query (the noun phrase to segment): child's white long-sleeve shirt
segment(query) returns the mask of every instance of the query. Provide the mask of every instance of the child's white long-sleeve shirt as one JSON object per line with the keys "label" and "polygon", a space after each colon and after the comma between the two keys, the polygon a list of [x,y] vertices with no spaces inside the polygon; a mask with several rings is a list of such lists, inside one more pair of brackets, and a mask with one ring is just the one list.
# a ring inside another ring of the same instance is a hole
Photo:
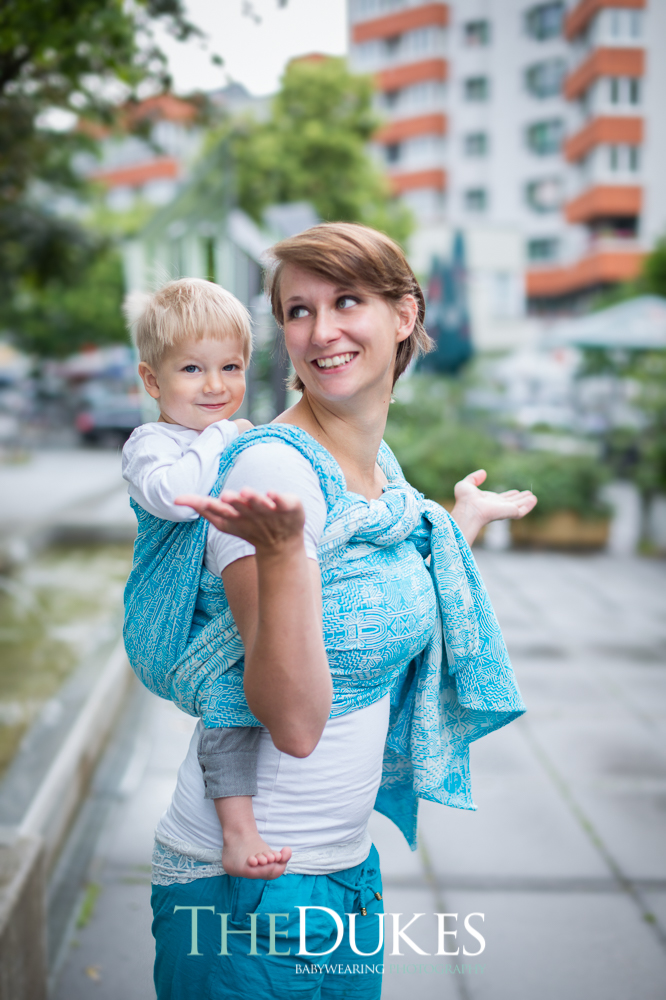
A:
{"label": "child's white long-sleeve shirt", "polygon": [[199,515],[191,508],[176,505],[174,501],[177,496],[187,493],[208,495],[217,478],[221,455],[238,435],[238,427],[229,420],[219,420],[200,432],[179,425],[162,422],[145,423],[135,429],[123,448],[122,461],[122,476],[129,484],[128,493],[141,507],[157,517],[171,521],[195,520]]}

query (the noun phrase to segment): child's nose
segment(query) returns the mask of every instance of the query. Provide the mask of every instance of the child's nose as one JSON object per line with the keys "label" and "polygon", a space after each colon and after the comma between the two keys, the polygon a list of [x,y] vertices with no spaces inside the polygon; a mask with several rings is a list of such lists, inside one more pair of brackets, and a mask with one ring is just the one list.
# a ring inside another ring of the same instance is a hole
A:
{"label": "child's nose", "polygon": [[223,375],[218,372],[209,372],[206,376],[204,387],[204,391],[212,393],[219,393],[223,391],[225,387],[225,383]]}

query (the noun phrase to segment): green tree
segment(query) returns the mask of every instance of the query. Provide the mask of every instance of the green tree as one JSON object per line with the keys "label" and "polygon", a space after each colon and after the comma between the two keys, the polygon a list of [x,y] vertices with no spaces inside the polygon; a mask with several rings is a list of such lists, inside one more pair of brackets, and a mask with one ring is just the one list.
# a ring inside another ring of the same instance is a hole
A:
{"label": "green tree", "polygon": [[619,284],[598,296],[594,303],[594,309],[599,310],[639,296],[648,294],[661,296],[666,298],[666,237],[662,237],[654,248],[642,261],[640,273],[636,279]]}
{"label": "green tree", "polygon": [[82,186],[71,168],[72,151],[92,143],[81,131],[55,132],[48,128],[48,117],[55,109],[110,122],[113,109],[104,95],[108,81],[118,81],[132,88],[149,76],[165,87],[169,81],[165,58],[154,43],[150,28],[156,21],[165,23],[172,34],[183,41],[199,31],[186,18],[181,0],[136,0],[131,6],[119,0],[1,0],[0,5],[0,290],[6,298],[22,281],[36,287],[56,278],[73,279],[89,255],[95,241],[82,227],[46,209],[47,197],[39,196],[45,185],[50,193]]}
{"label": "green tree", "polygon": [[[640,384],[640,393],[638,401],[646,417],[646,425],[637,437],[636,443],[638,458],[635,469],[635,479],[644,494],[666,493],[666,351],[642,353],[636,360],[633,374]],[[666,261],[666,248],[663,256]]]}
{"label": "green tree", "polygon": [[643,262],[639,284],[645,293],[654,294],[666,297],[666,238],[662,238],[652,252],[646,256]]}
{"label": "green tree", "polygon": [[401,241],[407,237],[411,228],[411,214],[391,196],[388,181],[368,153],[367,145],[379,122],[372,106],[373,85],[370,77],[351,74],[342,58],[328,58],[319,60],[301,60],[290,63],[284,75],[281,88],[273,101],[270,117],[264,123],[249,119],[224,131],[221,140],[229,143],[236,168],[236,196],[241,207],[258,221],[268,204],[308,200],[324,220],[362,222],[383,230]]}
{"label": "green tree", "polygon": [[17,346],[29,353],[45,357],[63,357],[91,344],[101,345],[129,341],[122,311],[124,285],[121,261],[118,253],[110,246],[93,256],[88,265],[81,269],[76,280],[68,283],[54,279],[41,288],[25,289],[13,297],[10,307],[4,311],[5,322],[14,332]]}

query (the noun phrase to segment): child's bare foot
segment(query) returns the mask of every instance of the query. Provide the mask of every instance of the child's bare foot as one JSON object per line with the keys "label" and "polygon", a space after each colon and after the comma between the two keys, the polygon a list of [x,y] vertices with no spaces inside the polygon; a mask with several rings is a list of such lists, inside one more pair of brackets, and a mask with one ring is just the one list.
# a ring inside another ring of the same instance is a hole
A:
{"label": "child's bare foot", "polygon": [[236,838],[225,837],[222,854],[222,862],[225,872],[230,875],[248,878],[259,878],[269,880],[275,879],[284,873],[287,864],[292,854],[291,848],[285,847],[280,850],[272,850],[257,832],[244,834]]}

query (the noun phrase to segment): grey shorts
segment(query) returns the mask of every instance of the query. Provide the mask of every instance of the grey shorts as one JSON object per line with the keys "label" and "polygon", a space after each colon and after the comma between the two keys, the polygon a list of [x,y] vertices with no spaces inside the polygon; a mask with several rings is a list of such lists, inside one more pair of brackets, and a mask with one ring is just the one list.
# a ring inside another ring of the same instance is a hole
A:
{"label": "grey shorts", "polygon": [[257,794],[257,764],[261,729],[257,727],[240,727],[207,729],[200,723],[200,731],[197,752],[205,787],[205,797],[210,799]]}

